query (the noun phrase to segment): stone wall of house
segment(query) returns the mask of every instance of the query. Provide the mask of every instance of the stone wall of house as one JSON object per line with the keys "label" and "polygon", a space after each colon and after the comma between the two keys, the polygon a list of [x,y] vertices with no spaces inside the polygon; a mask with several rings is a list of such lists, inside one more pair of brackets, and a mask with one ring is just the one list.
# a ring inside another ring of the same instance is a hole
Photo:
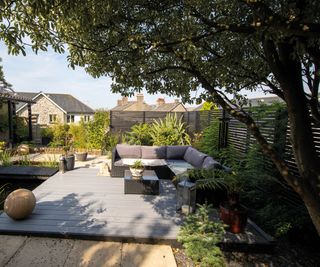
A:
{"label": "stone wall of house", "polygon": [[[62,123],[66,123],[66,117],[63,111],[60,109],[53,103],[45,97],[41,95],[36,99],[36,103],[31,106],[32,116],[38,115],[37,124],[46,125],[50,125],[49,116],[50,114],[55,115],[53,114],[57,115],[57,120]],[[28,114],[27,107],[26,107],[18,113],[19,116],[24,117],[28,117]]]}

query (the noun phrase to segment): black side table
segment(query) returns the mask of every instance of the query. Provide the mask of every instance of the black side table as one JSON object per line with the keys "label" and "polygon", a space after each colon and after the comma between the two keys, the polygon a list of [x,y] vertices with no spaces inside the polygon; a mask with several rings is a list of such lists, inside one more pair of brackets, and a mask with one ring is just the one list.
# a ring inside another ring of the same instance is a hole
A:
{"label": "black side table", "polygon": [[132,176],[130,171],[129,170],[125,170],[124,183],[124,193],[127,194],[136,194],[155,195],[159,195],[159,179],[156,174],[153,170],[145,170],[141,179],[132,179]]}

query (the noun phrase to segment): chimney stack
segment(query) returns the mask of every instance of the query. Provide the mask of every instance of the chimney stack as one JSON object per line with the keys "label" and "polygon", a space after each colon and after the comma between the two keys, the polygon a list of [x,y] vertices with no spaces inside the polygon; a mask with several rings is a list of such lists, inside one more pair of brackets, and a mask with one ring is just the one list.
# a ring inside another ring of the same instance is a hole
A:
{"label": "chimney stack", "polygon": [[174,102],[175,103],[177,104],[180,103],[179,99],[175,99]]}
{"label": "chimney stack", "polygon": [[144,95],[140,93],[136,95],[137,101],[139,103],[143,103],[144,101]]}
{"label": "chimney stack", "polygon": [[117,101],[117,106],[122,106],[122,100],[120,99],[118,100]]}
{"label": "chimney stack", "polygon": [[158,98],[156,102],[157,102],[157,106],[161,106],[161,105],[165,104],[165,99],[163,98]]}
{"label": "chimney stack", "polygon": [[128,97],[127,96],[123,96],[122,99],[122,105],[126,105],[128,102]]}

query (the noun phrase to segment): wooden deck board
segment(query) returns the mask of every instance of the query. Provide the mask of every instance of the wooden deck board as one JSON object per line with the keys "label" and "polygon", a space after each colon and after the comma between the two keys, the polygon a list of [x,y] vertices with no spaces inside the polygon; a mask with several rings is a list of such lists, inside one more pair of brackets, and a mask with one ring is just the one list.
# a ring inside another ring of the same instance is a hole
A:
{"label": "wooden deck board", "polygon": [[55,236],[77,236],[92,239],[110,240],[119,238],[130,239],[138,241],[155,241],[165,243],[175,242],[181,220],[175,211],[176,196],[173,184],[169,181],[161,181],[160,196],[130,195],[124,195],[124,180],[120,178],[114,178],[97,176],[98,169],[88,168],[80,168],[64,174],[58,173],[47,180],[33,191],[37,199],[37,205],[33,213],[28,219],[21,221],[13,221],[4,214],[0,214],[0,233],[13,233]]}
{"label": "wooden deck board", "polygon": [[[40,236],[63,237],[99,240],[154,243],[177,244],[175,240],[183,219],[176,212],[176,191],[170,180],[160,180],[160,196],[146,195],[124,194],[124,179],[97,176],[99,169],[89,168],[80,168],[63,174],[57,173],[39,186],[33,191],[37,199],[37,204],[33,213],[28,219],[20,221],[13,221],[5,214],[0,214],[0,234],[22,234]],[[273,246],[272,240],[250,220],[244,234],[235,235],[227,232],[222,247],[227,250],[239,250],[259,252],[272,250]]]}

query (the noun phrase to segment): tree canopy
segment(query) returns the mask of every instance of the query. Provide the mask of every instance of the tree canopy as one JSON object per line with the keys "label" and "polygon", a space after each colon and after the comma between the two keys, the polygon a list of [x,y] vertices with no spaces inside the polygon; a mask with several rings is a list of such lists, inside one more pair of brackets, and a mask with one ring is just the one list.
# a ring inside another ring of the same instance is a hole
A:
{"label": "tree canopy", "polygon": [[[312,123],[320,123],[318,98],[320,53],[320,0],[217,0],[207,1],[201,0],[165,1],[133,0],[122,1],[82,0],[75,1],[37,0],[10,1],[6,0],[1,2],[0,11],[0,38],[5,41],[11,54],[24,53],[26,45],[31,45],[34,51],[45,50],[50,44],[58,53],[68,49],[70,54],[68,59],[71,66],[82,66],[94,77],[109,75],[113,80],[112,91],[128,95],[145,88],[150,93],[160,92],[181,97],[184,101],[203,100],[216,102],[232,115],[247,125],[266,155],[270,157],[282,175],[293,189],[301,196],[320,235],[320,163],[312,135]],[[267,141],[260,132],[254,120],[241,107],[247,101],[241,94],[243,89],[252,90],[260,89],[267,93],[273,93],[283,99],[287,106],[289,117],[292,147],[300,174],[299,178],[293,174],[284,160]],[[198,92],[195,100],[191,98],[192,92]],[[231,93],[236,101],[228,98]]]}

